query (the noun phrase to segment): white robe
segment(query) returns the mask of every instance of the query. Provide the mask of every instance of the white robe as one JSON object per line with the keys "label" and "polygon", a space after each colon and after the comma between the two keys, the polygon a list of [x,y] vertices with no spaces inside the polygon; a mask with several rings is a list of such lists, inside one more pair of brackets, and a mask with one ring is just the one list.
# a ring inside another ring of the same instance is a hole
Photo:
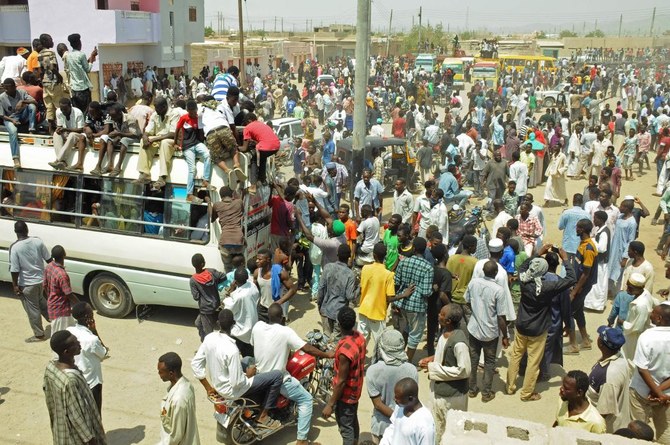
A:
{"label": "white robe", "polygon": [[646,329],[650,327],[650,315],[654,306],[657,302],[649,291],[645,289],[642,294],[630,302],[626,321],[623,324],[623,330],[625,342],[621,350],[625,358],[631,363],[634,357],[637,344],[639,337]]}
{"label": "white robe", "polygon": [[579,168],[580,162],[579,163],[580,149],[580,139],[574,131],[570,138],[568,146],[567,163],[567,177],[573,177],[577,176],[581,173]]}
{"label": "white robe", "polygon": [[199,435],[197,423],[195,393],[192,385],[185,377],[181,377],[174,385],[170,387],[167,394],[163,400],[161,406],[161,437],[159,445],[181,444],[200,445]]}
{"label": "white robe", "polygon": [[558,155],[553,155],[546,172],[548,178],[544,194],[544,199],[548,201],[556,201],[561,203],[565,202],[567,198],[565,173],[567,169],[567,162],[566,155],[560,151]]}
{"label": "white robe", "polygon": [[[597,266],[597,281],[593,285],[591,289],[585,298],[584,307],[591,310],[601,311],[604,310],[607,300],[609,276],[609,264],[599,260]],[[598,254],[606,253],[609,241],[606,233],[602,233],[596,243]]]}

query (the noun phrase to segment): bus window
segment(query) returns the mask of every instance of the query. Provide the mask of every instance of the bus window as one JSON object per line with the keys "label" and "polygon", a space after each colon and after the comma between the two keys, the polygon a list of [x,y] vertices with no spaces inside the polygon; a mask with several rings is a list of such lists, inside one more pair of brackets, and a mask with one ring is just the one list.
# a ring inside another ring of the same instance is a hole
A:
{"label": "bus window", "polygon": [[[55,188],[51,190],[52,210],[63,213],[53,213],[51,217],[53,222],[70,225],[74,225],[76,219],[72,215],[76,210],[76,190],[65,190],[61,188]],[[77,177],[63,174],[58,174],[53,176],[53,186],[71,189],[76,189],[77,185]]]}
{"label": "bus window", "polygon": [[[172,188],[172,194],[171,198],[178,201],[168,203],[169,212],[167,213],[166,222],[167,224],[184,226],[184,229],[167,228],[168,238],[172,239],[205,243],[209,240],[209,232],[205,231],[209,228],[209,214],[207,210],[207,205],[201,204],[190,204],[186,199],[186,188],[182,186],[176,186]],[[202,199],[207,195],[207,190],[197,192],[197,196]],[[194,230],[186,229],[186,227],[197,227],[205,230]]]}
{"label": "bus window", "polygon": [[[5,216],[9,217],[13,216],[14,209],[4,207],[6,205],[15,205],[14,192],[14,185],[3,182],[0,193],[0,202],[2,203],[3,207],[0,208],[0,216]],[[4,170],[2,174],[2,181],[15,181],[15,170]]]}
{"label": "bus window", "polygon": [[[90,218],[83,218],[82,225],[88,227],[97,227],[112,231],[121,231],[125,233],[140,234],[141,224],[135,221],[141,221],[142,215],[142,201],[141,196],[142,186],[121,179],[99,178],[84,178],[82,201],[82,213],[92,214]],[[89,189],[92,193],[85,193]],[[103,218],[119,218],[117,219],[105,219]]]}
{"label": "bus window", "polygon": [[[142,216],[143,221],[161,224],[164,222],[165,202],[160,200],[150,199],[144,199],[143,218]],[[153,188],[152,184],[147,184],[144,189],[144,196],[148,198],[165,198],[165,186],[158,190]],[[143,233],[146,235],[156,235],[161,236],[163,233],[161,225],[151,224],[143,224]]]}
{"label": "bus window", "polygon": [[40,211],[43,209],[51,209],[51,189],[46,187],[40,187],[40,185],[51,185],[52,175],[47,173],[20,171],[16,173],[16,180],[22,184],[16,184],[15,191],[15,201],[16,205],[36,210],[21,209],[14,212],[14,216],[18,218],[32,219],[46,221],[50,221],[51,215],[47,212]]}

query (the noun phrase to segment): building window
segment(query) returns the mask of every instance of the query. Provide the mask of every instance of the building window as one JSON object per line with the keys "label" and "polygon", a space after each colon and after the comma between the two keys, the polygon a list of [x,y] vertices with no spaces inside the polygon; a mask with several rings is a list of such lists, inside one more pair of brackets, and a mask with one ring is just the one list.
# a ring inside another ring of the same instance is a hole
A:
{"label": "building window", "polygon": [[108,0],[97,0],[97,9],[102,10],[107,10],[108,8]]}
{"label": "building window", "polygon": [[131,0],[130,5],[130,10],[133,11],[140,11],[140,4],[139,0]]}
{"label": "building window", "polygon": [[189,21],[192,22],[196,22],[197,20],[197,8],[195,7],[189,7]]}

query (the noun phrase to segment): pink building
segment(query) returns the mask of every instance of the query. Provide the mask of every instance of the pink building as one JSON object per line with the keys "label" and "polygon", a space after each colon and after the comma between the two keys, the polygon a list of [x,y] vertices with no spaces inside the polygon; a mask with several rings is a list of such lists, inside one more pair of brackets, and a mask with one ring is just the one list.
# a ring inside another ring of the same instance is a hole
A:
{"label": "pink building", "polygon": [[204,41],[204,0],[71,0],[55,2],[51,0],[0,0],[0,56],[14,53],[16,46],[30,47],[30,42],[44,32],[52,36],[55,44],[68,43],[67,36],[72,33],[80,33],[83,45],[82,51],[89,53],[96,45],[100,55],[92,70],[100,72],[100,89],[113,72],[121,75],[130,67],[158,66],[159,70],[188,71],[191,58],[190,43]]}

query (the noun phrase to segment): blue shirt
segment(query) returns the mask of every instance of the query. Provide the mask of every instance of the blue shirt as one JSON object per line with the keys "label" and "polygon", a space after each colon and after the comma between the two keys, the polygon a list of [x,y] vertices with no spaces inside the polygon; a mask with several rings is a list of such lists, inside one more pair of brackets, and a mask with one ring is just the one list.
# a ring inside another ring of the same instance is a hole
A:
{"label": "blue shirt", "polygon": [[580,207],[576,206],[564,211],[559,218],[558,229],[563,231],[563,249],[568,253],[575,254],[580,243],[580,239],[576,232],[576,226],[578,221],[582,219],[591,219],[591,218],[588,212]]}
{"label": "blue shirt", "polygon": [[354,198],[359,200],[359,212],[362,205],[370,205],[373,210],[380,208],[379,197],[383,192],[383,188],[379,181],[372,177],[370,180],[369,186],[366,186],[365,182],[361,179],[357,184],[354,191]]}
{"label": "blue shirt", "polygon": [[452,173],[447,171],[441,175],[438,188],[444,192],[444,198],[448,200],[449,199],[454,197],[459,191],[459,187],[458,182],[455,177]]}
{"label": "blue shirt", "polygon": [[335,145],[334,141],[331,139],[324,145],[323,150],[322,158],[323,166],[325,168],[326,164],[330,162],[331,162],[333,156],[335,152]]}
{"label": "blue shirt", "polygon": [[[620,291],[615,297],[611,311],[607,319],[608,324],[622,330],[623,321],[626,321],[628,313],[630,303],[634,300],[633,296],[624,291]],[[614,324],[617,319],[618,319],[618,323]]]}
{"label": "blue shirt", "polygon": [[512,274],[515,273],[515,255],[513,250],[510,246],[506,246],[503,251],[502,257],[500,259],[500,264],[507,272]]}

